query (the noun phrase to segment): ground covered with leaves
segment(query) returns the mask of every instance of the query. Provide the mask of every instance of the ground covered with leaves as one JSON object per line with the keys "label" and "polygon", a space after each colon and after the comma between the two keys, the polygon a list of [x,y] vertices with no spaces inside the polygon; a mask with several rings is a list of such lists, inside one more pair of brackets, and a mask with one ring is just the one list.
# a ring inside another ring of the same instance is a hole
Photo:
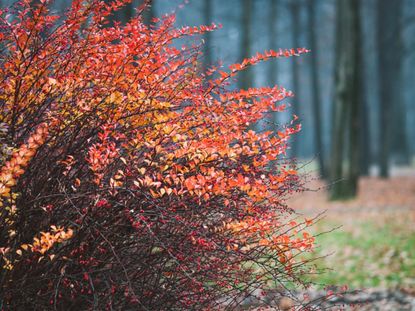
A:
{"label": "ground covered with leaves", "polygon": [[332,231],[317,237],[317,243],[321,245],[316,250],[323,258],[316,262],[319,269],[325,267],[330,269],[315,277],[315,282],[322,286],[331,285],[346,285],[353,289],[372,288],[399,288],[410,291],[415,290],[415,251],[413,247],[415,240],[415,169],[400,169],[394,171],[393,176],[387,180],[372,177],[364,178],[360,181],[359,196],[354,200],[342,202],[328,202],[324,183],[318,180],[313,180],[310,185],[311,191],[295,196],[290,202],[290,206],[306,214],[313,214],[324,212],[323,218],[315,227],[316,232]]}
{"label": "ground covered with leaves", "polygon": [[[309,300],[315,302],[314,306],[322,309],[367,310],[414,310],[415,302],[415,228],[415,169],[411,168],[394,169],[391,178],[386,180],[374,177],[367,177],[360,180],[358,197],[354,200],[335,202],[328,201],[327,191],[329,186],[307,171],[309,191],[293,196],[288,203],[290,207],[310,218],[322,213],[321,220],[315,224],[314,231],[318,245],[311,257],[321,257],[315,262],[316,272],[312,279],[316,286],[305,292],[298,292],[299,296],[307,296]],[[267,308],[260,310],[289,310],[295,305],[288,299],[274,299]],[[348,293],[327,297],[331,290],[346,289]],[[304,168],[309,171],[312,169],[312,164]]]}

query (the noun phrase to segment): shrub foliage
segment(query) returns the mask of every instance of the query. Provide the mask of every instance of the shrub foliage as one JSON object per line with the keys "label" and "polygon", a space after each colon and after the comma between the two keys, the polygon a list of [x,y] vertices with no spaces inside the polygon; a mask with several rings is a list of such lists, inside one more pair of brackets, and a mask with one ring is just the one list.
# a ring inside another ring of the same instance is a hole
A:
{"label": "shrub foliage", "polygon": [[57,309],[64,310],[162,310],[215,308],[221,305],[231,308],[252,292],[272,288],[282,290],[305,273],[304,263],[298,255],[312,248],[313,238],[303,231],[311,222],[288,222],[289,211],[284,202],[287,194],[300,189],[300,180],[294,167],[285,157],[289,137],[300,129],[294,121],[276,131],[254,132],[251,127],[268,112],[285,110],[280,101],[292,94],[281,87],[234,90],[228,86],[238,72],[263,60],[302,54],[305,50],[266,51],[223,70],[215,67],[203,72],[200,64],[201,50],[194,39],[180,48],[173,42],[214,30],[216,25],[176,28],[173,15],[154,20],[150,27],[142,22],[143,5],[126,25],[107,22],[112,14],[127,2],[122,0],[110,3],[94,0],[82,1],[74,0],[62,19],[50,12],[48,1],[42,0],[36,4],[24,0],[1,12],[0,21],[0,284],[0,305],[2,309],[37,310]]}

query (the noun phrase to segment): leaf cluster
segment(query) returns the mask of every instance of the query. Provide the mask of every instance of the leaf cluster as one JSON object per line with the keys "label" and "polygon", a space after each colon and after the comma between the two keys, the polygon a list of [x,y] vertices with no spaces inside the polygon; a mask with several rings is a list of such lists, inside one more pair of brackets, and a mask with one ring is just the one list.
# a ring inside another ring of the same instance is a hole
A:
{"label": "leaf cluster", "polygon": [[231,67],[226,71],[213,67],[204,72],[200,64],[200,46],[192,44],[178,48],[173,44],[175,40],[214,30],[216,26],[174,28],[174,16],[166,16],[149,26],[143,23],[140,10],[125,26],[108,24],[109,16],[128,2],[121,0],[109,4],[98,0],[74,1],[62,20],[50,12],[48,1],[33,2],[25,0],[0,13],[0,138],[2,145],[0,157],[0,305],[5,309],[58,309],[71,310],[90,309],[181,310],[236,306],[253,291],[279,288],[282,294],[288,294],[287,285],[297,281],[307,271],[298,255],[312,249],[314,239],[303,231],[311,222],[290,223],[287,217],[290,211],[285,205],[285,196],[301,189],[301,181],[293,165],[285,157],[288,140],[300,127],[294,121],[277,132],[254,132],[250,127],[270,111],[283,111],[280,101],[293,94],[281,87],[232,90],[229,86],[231,78],[247,67],[269,58],[299,55],[307,50],[266,51]]}

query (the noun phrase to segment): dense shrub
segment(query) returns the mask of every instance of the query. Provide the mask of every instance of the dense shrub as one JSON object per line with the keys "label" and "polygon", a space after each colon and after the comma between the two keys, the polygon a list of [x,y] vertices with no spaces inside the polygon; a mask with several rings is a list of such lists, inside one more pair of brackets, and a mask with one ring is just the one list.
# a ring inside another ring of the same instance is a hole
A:
{"label": "dense shrub", "polygon": [[275,132],[254,132],[250,127],[269,111],[283,111],[279,101],[292,94],[280,87],[232,90],[227,86],[239,71],[266,59],[301,54],[304,50],[269,51],[233,65],[225,72],[213,67],[205,73],[201,70],[199,45],[191,44],[178,48],[173,45],[174,40],[213,30],[216,26],[174,28],[174,16],[166,16],[150,27],[143,24],[140,16],[143,6],[126,26],[108,24],[108,18],[124,1],[107,4],[101,1],[74,1],[62,20],[52,14],[45,0],[35,5],[25,0],[0,13],[0,139],[1,143],[0,170],[0,307],[5,310],[85,310],[164,310],[213,308],[225,302],[230,309],[255,290],[279,289],[285,296],[285,285],[296,283],[306,268],[298,255],[311,249],[314,239],[302,231],[310,222],[288,222],[289,211],[284,202],[286,195],[300,188],[300,181],[293,165],[285,157],[288,139],[299,127],[294,121]]}

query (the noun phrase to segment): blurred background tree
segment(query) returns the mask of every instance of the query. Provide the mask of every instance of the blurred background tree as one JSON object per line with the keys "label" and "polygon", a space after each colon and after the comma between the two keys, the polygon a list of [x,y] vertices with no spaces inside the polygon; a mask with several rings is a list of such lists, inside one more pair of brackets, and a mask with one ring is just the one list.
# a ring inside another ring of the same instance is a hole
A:
{"label": "blurred background tree", "polygon": [[330,169],[330,179],[336,182],[331,187],[330,195],[332,199],[355,197],[356,194],[359,169],[358,158],[359,160],[359,123],[360,119],[359,110],[359,87],[360,79],[359,55],[360,35],[359,4],[358,0],[340,0],[337,2],[336,49],[335,80],[335,93],[333,105],[331,158]]}

